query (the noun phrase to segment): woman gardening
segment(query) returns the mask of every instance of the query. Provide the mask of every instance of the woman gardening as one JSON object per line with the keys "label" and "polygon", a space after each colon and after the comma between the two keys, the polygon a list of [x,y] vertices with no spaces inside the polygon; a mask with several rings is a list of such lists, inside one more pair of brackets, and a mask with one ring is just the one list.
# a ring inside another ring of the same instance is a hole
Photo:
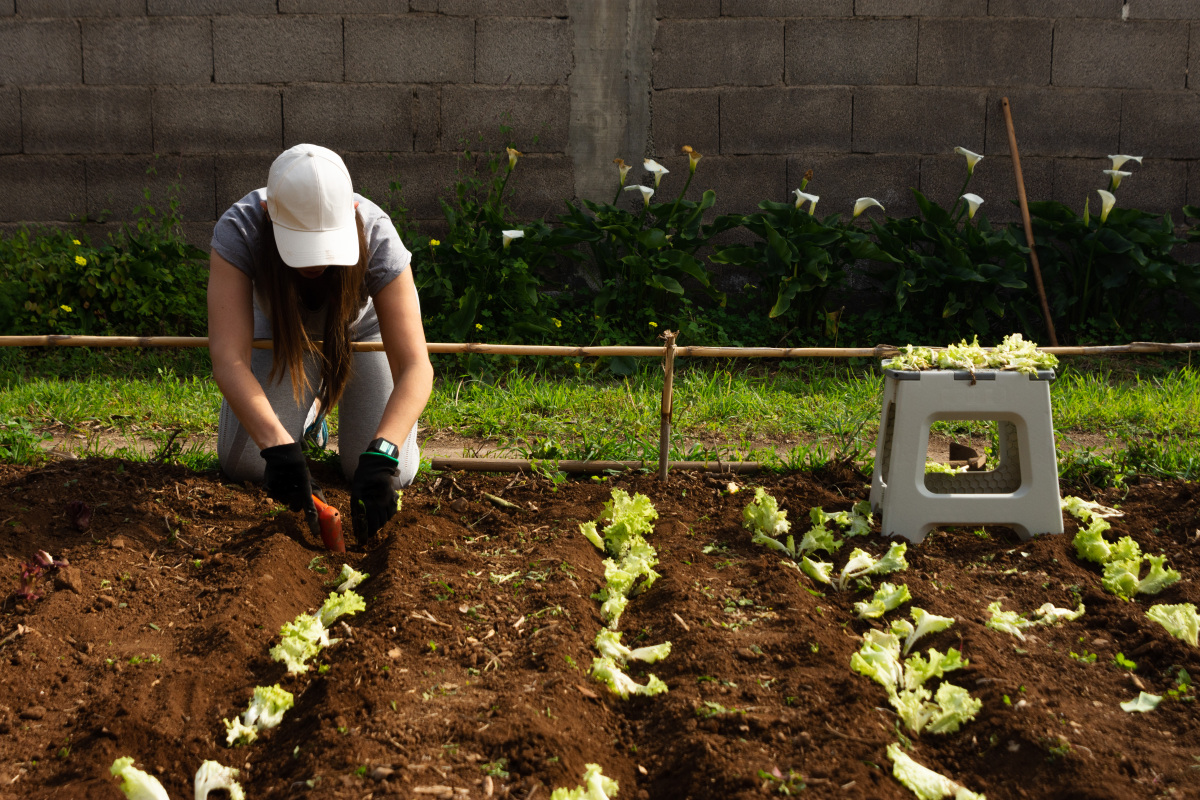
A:
{"label": "woman gardening", "polygon": [[[340,404],[339,450],[341,466],[352,487],[350,510],[358,545],[367,546],[397,510],[398,490],[412,482],[418,469],[417,420],[431,393],[433,370],[429,360],[409,254],[385,211],[353,191],[351,178],[340,156],[325,148],[302,143],[282,153],[271,166],[266,187],[250,193],[232,205],[216,224],[212,240],[208,292],[209,341],[214,377],[223,395],[218,434],[218,455],[222,470],[235,480],[262,481],[269,496],[292,510],[314,514],[311,479],[300,442],[306,430],[323,428],[324,413]],[[352,341],[382,341],[384,352],[351,352]],[[252,349],[254,339],[271,339],[274,350]]]}

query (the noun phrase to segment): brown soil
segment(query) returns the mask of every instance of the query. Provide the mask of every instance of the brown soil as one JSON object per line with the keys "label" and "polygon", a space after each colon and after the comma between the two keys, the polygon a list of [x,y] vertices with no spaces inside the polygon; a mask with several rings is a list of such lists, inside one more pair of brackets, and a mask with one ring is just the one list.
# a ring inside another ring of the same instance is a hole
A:
{"label": "brown soil", "polygon": [[[884,749],[900,737],[882,689],[847,666],[867,625],[852,614],[859,592],[815,594],[807,580],[752,543],[740,520],[748,494],[726,495],[712,476],[677,474],[664,485],[649,476],[553,484],[542,478],[441,475],[405,492],[404,507],[380,544],[367,554],[325,555],[295,514],[277,514],[261,491],[179,468],[86,459],[33,469],[0,466],[0,554],[7,588],[14,591],[19,565],[40,548],[70,559],[71,569],[43,586],[46,598],[22,604],[9,595],[0,625],[0,798],[121,798],[107,767],[124,754],[160,778],[173,798],[192,797],[191,778],[204,758],[239,767],[250,798],[499,797],[546,800],[552,787],[576,786],[587,762],[596,762],[620,783],[620,798],[737,798],[772,792],[759,770],[802,773],[812,797],[910,798],[891,775]],[[1098,570],[1075,559],[1069,534],[1021,543],[1006,529],[989,528],[986,538],[964,531],[936,533],[910,551],[906,581],[917,605],[959,621],[921,644],[962,649],[971,664],[954,678],[984,702],[980,715],[956,734],[913,738],[913,757],[990,797],[1197,797],[1200,738],[1194,701],[1169,697],[1179,666],[1200,678],[1200,654],[1143,616],[1149,602],[1127,603],[1101,591]],[[586,676],[601,618],[592,594],[604,580],[600,554],[577,532],[617,486],[649,495],[661,515],[651,541],[660,551],[662,579],[631,603],[620,623],[627,642],[673,642],[672,656],[650,669],[671,687],[666,696],[620,701]],[[1193,483],[1145,483],[1100,499],[1122,503],[1129,515],[1114,525],[1152,552],[1164,551],[1185,579],[1153,601],[1200,603],[1200,492]],[[372,573],[360,590],[368,603],[320,660],[329,670],[291,679],[266,655],[282,623],[319,605],[343,559]],[[812,505],[836,511],[865,496],[864,480],[855,472],[757,477],[801,525]],[[297,696],[283,723],[248,748],[226,749],[221,720],[243,710],[254,687],[279,681]],[[983,627],[989,601],[1027,612],[1047,601],[1069,606],[1077,589],[1088,609],[1079,622],[1039,630],[1024,643]],[[1142,687],[1165,698],[1151,714],[1127,714],[1118,708]],[[97,507],[88,532],[75,531],[64,509],[74,499]],[[348,495],[329,474],[328,498],[345,510]],[[702,720],[705,700],[738,711]],[[1133,675],[1111,663],[1118,651],[1138,662]],[[887,543],[874,535],[855,543],[878,554]],[[519,506],[505,509],[486,500],[485,490]],[[517,571],[520,577],[498,584],[489,577]],[[1094,664],[1070,657],[1097,653]]]}

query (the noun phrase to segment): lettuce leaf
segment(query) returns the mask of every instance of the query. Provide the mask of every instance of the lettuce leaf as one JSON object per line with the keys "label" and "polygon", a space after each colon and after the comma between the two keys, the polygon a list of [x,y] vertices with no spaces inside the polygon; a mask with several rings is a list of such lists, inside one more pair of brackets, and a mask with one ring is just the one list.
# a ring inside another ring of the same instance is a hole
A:
{"label": "lettuce leaf", "polygon": [[600,765],[592,763],[584,765],[586,770],[583,777],[584,786],[573,789],[562,787],[554,790],[551,795],[551,800],[611,800],[618,792],[618,782],[602,775]]}
{"label": "lettuce leaf", "polygon": [[888,582],[883,582],[875,592],[870,601],[858,602],[854,603],[854,609],[859,619],[870,619],[879,618],[889,611],[896,609],[903,603],[912,600],[907,585],[902,584],[898,587]]}
{"label": "lettuce leaf", "polygon": [[768,494],[762,487],[757,487],[754,498],[743,510],[743,525],[766,537],[775,537],[788,533],[790,529],[790,523],[787,519],[787,512],[779,510],[777,499]]}
{"label": "lettuce leaf", "polygon": [[942,800],[949,797],[959,800],[986,800],[984,795],[972,792],[945,776],[919,764],[904,753],[899,743],[891,743],[886,751],[893,764],[893,776],[921,800]]}
{"label": "lettuce leaf", "polygon": [[1200,646],[1200,616],[1195,605],[1190,603],[1172,605],[1158,604],[1151,606],[1147,612],[1146,616],[1162,625],[1171,635],[1195,647]]}
{"label": "lettuce leaf", "polygon": [[611,658],[603,657],[594,658],[591,673],[594,679],[608,686],[611,692],[626,700],[631,694],[651,696],[667,692],[668,688],[662,681],[652,674],[648,678],[648,683],[644,685],[639,684],[619,668]]}

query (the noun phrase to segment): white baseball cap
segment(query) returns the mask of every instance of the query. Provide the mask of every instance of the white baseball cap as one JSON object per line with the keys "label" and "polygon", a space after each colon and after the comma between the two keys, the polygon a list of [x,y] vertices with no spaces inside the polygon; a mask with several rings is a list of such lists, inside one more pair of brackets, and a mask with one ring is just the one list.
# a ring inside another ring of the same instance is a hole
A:
{"label": "white baseball cap", "polygon": [[353,265],[360,260],[352,182],[342,159],[330,149],[310,144],[299,144],[278,155],[270,169],[267,187],[267,206],[280,256],[287,265],[296,268],[332,265]]}

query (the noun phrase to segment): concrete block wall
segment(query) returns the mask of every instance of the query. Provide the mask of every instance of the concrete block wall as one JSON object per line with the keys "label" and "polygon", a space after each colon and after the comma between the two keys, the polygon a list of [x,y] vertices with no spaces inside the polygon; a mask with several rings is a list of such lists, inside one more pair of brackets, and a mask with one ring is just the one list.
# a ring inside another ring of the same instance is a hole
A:
{"label": "concrete block wall", "polygon": [[1000,99],[1011,99],[1030,199],[1059,199],[1081,209],[1086,193],[1105,186],[1106,155],[1119,152],[1146,156],[1118,193],[1119,200],[1160,212],[1200,200],[1200,83],[1190,78],[1190,63],[1200,63],[1200,0],[0,0],[0,224],[131,218],[147,187],[158,204],[175,175],[182,175],[184,212],[198,243],[227,204],[264,183],[270,162],[282,149],[305,140],[342,152],[359,188],[379,200],[398,179],[413,219],[436,221],[439,199],[454,183],[461,150],[502,147],[501,124],[509,125],[524,157],[515,178],[520,214],[556,214],[565,198],[610,198],[616,178],[610,159],[653,157],[671,169],[659,192],[670,197],[686,178],[685,143],[705,154],[691,192],[716,188],[719,211],[750,211],[762,199],[786,200],[809,169],[823,211],[848,211],[857,196],[875,196],[895,215],[914,212],[910,185],[948,204],[961,186],[964,164],[952,151],[958,145],[985,154],[972,185],[993,219],[1014,219],[1015,188]]}

